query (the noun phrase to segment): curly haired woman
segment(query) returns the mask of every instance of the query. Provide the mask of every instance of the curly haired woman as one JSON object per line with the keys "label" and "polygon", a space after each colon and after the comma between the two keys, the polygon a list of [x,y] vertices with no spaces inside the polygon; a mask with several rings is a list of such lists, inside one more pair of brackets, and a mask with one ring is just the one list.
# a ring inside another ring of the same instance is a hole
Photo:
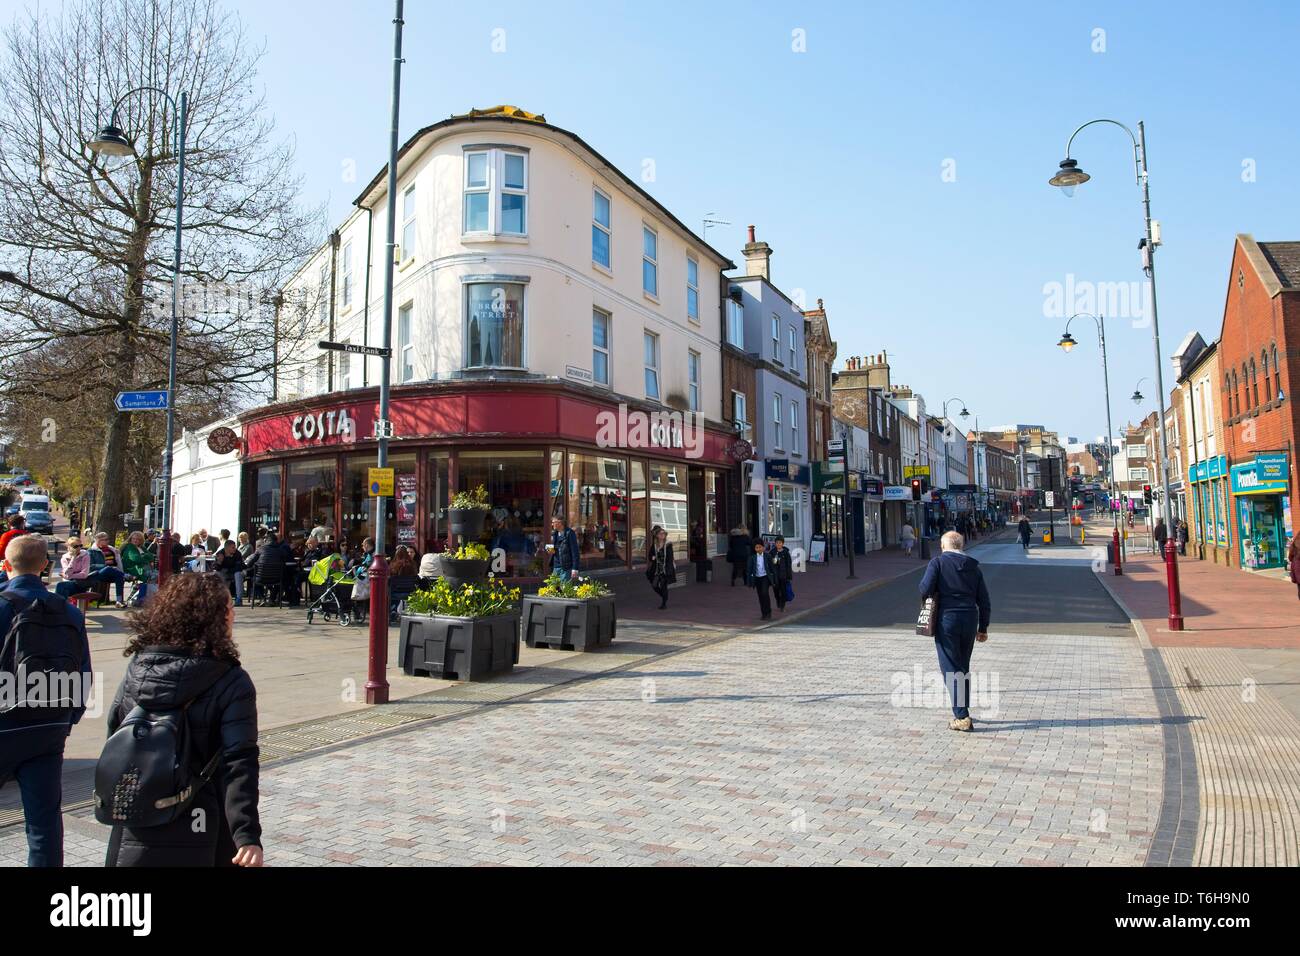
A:
{"label": "curly haired woman", "polygon": [[261,866],[263,857],[258,806],[259,759],[255,687],[241,665],[232,634],[234,611],[227,583],[216,573],[190,573],[171,577],[144,608],[129,615],[127,625],[133,636],[124,653],[132,658],[108,715],[108,732],[111,736],[137,704],[151,711],[184,709],[195,768],[205,766],[219,749],[222,757],[212,778],[198,791],[187,811],[170,825],[142,828],[113,827],[106,866]]}

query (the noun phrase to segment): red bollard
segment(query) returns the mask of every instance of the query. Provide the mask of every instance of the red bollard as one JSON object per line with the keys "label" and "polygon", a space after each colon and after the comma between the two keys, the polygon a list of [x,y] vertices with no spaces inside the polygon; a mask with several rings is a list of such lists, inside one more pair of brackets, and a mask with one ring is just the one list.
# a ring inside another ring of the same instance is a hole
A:
{"label": "red bollard", "polygon": [[171,558],[172,542],[170,529],[163,529],[162,536],[159,540],[157,552],[158,572],[158,584],[159,590],[171,573]]}
{"label": "red bollard", "polygon": [[1123,576],[1120,533],[1116,528],[1113,533],[1114,576]]}
{"label": "red bollard", "polygon": [[366,687],[366,703],[371,704],[383,704],[389,702],[389,685],[386,678],[389,627],[388,570],[385,556],[376,552],[368,569],[368,578],[370,582],[369,663]]}
{"label": "red bollard", "polygon": [[1181,612],[1181,601],[1178,568],[1177,563],[1177,547],[1172,537],[1165,542],[1165,557],[1167,573],[1167,582],[1169,605],[1169,615],[1168,622],[1170,631],[1183,631],[1184,624]]}

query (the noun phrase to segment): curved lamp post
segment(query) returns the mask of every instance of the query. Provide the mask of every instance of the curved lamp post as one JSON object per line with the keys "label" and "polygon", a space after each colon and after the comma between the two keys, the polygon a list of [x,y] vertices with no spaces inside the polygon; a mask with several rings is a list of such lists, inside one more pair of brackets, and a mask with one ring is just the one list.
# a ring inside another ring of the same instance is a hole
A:
{"label": "curved lamp post", "polygon": [[[1049,179],[1049,184],[1060,188],[1068,195],[1072,195],[1074,188],[1092,179],[1071,155],[1072,144],[1078,133],[1092,125],[1106,124],[1118,127],[1127,133],[1132,143],[1137,184],[1141,187],[1145,234],[1139,245],[1143,252],[1143,269],[1150,280],[1153,342],[1155,362],[1155,385],[1162,404],[1164,395],[1162,359],[1159,330],[1154,262],[1156,243],[1150,209],[1149,176],[1143,122],[1138,122],[1136,135],[1126,124],[1113,119],[1101,118],[1082,123],[1069,137],[1063,159],[1056,174]],[[1178,577],[1176,545],[1171,535],[1165,546],[1169,608],[1168,624],[1171,630],[1181,631],[1183,627]],[[1169,461],[1168,443],[1162,406],[1157,414],[1161,452],[1162,485],[1167,489],[1170,484],[1165,470]],[[1173,528],[1172,502],[1166,493],[1163,501],[1166,527]]]}
{"label": "curved lamp post", "polygon": [[159,586],[164,582],[171,569],[171,488],[172,484],[178,325],[182,242],[183,202],[185,159],[185,138],[188,104],[188,92],[181,92],[178,101],[164,90],[150,86],[141,86],[126,92],[116,100],[112,108],[109,123],[86,145],[94,154],[110,156],[127,156],[135,154],[134,147],[119,124],[119,108],[126,98],[137,93],[152,92],[162,96],[173,109],[173,135],[178,164],[176,187],[172,303],[170,328],[166,420],[166,439],[163,458],[163,494],[161,520],[162,537],[158,551]]}
{"label": "curved lamp post", "polygon": [[[947,428],[947,424],[950,420],[948,416],[948,405],[954,403],[960,404],[962,409],[958,416],[964,419],[969,417],[970,413],[964,401],[954,397],[945,401],[942,406],[945,423],[945,432]],[[951,487],[951,456],[950,452],[952,440],[945,434],[945,466],[947,487]]]}
{"label": "curved lamp post", "polygon": [[1109,389],[1108,360],[1105,337],[1104,316],[1085,312],[1079,312],[1071,316],[1067,321],[1064,331],[1058,344],[1067,354],[1079,343],[1070,335],[1069,328],[1074,319],[1081,317],[1092,318],[1096,327],[1102,360],[1107,423],[1107,454],[1111,503],[1110,508],[1113,518],[1114,575],[1118,576],[1122,575],[1122,558],[1123,544],[1120,532],[1119,513],[1116,506],[1118,501],[1117,488],[1117,477],[1115,473],[1113,442],[1113,430]]}

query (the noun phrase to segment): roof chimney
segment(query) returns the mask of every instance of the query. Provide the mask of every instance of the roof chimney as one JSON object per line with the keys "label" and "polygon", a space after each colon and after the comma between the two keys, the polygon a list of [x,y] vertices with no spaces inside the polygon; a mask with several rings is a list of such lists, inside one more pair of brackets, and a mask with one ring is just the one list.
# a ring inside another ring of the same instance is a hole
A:
{"label": "roof chimney", "polygon": [[755,241],[755,227],[751,224],[748,228],[749,241],[744,247],[742,251],[746,261],[746,276],[760,276],[771,282],[770,268],[771,248],[766,242]]}

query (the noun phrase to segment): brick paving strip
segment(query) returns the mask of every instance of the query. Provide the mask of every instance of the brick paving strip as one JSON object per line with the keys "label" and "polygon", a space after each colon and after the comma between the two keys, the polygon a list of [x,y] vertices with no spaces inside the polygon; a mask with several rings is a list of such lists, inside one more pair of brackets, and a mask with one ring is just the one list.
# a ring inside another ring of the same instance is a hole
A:
{"label": "brick paving strip", "polygon": [[[1180,560],[1185,631],[1169,631],[1165,566],[1154,556],[1132,554],[1122,576],[1100,575],[1102,582],[1132,620],[1163,678],[1157,679],[1153,663],[1153,683],[1168,692],[1160,695],[1162,708],[1173,705],[1184,719],[1166,731],[1176,735],[1183,784],[1197,794],[1200,813],[1189,821],[1190,795],[1171,801],[1172,777],[1180,768],[1166,769],[1166,801],[1153,851],[1172,843],[1170,865],[1300,865],[1300,721],[1257,679],[1235,650],[1272,649],[1281,653],[1300,649],[1300,624],[1294,624],[1296,599],[1292,584],[1200,561]],[[1194,836],[1186,831],[1189,822],[1195,825]]]}
{"label": "brick paving strip", "polygon": [[[457,720],[490,706],[524,701],[561,686],[616,672],[633,670],[646,662],[731,638],[740,633],[740,627],[687,622],[692,616],[709,620],[725,620],[719,610],[730,607],[729,617],[751,632],[794,621],[810,613],[831,607],[917,569],[919,562],[889,553],[858,559],[858,581],[849,587],[842,574],[847,564],[837,561],[824,566],[812,566],[797,578],[802,607],[766,623],[748,619],[749,601],[738,609],[734,592],[724,592],[725,581],[674,590],[673,617],[656,620],[628,620],[628,604],[633,613],[645,613],[646,603],[639,591],[619,603],[619,637],[611,647],[590,653],[557,652],[549,655],[554,663],[537,666],[517,666],[513,672],[488,681],[445,685],[427,693],[410,696],[382,705],[274,727],[258,735],[262,766],[266,768],[284,761],[398,733],[415,724]],[[90,780],[85,781],[65,782],[64,809],[69,814],[91,809]],[[21,806],[0,808],[0,830],[23,823]],[[741,588],[741,596],[753,599],[748,589]]]}

